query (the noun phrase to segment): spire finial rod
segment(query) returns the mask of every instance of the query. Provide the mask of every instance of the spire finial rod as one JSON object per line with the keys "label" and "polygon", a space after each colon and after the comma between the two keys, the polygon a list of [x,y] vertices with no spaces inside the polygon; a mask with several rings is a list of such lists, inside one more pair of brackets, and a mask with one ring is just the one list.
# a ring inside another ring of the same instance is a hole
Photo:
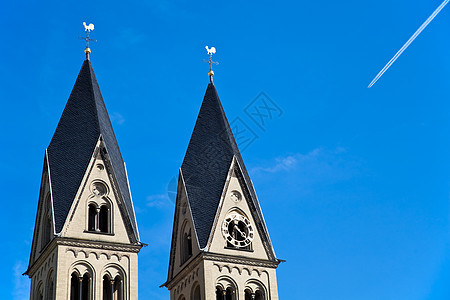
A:
{"label": "spire finial rod", "polygon": [[91,24],[87,25],[86,22],[83,22],[86,34],[86,37],[78,37],[81,39],[86,41],[86,47],[84,51],[86,55],[86,59],[89,60],[89,54],[91,53],[91,49],[89,47],[89,42],[97,42],[97,40],[93,39],[92,40],[89,36],[90,32],[94,30],[94,24],[90,23]]}
{"label": "spire finial rod", "polygon": [[212,66],[213,64],[217,65],[220,63],[213,61],[212,60],[212,55],[216,53],[216,51],[215,47],[208,48],[210,47],[206,46],[205,49],[206,49],[209,56],[209,60],[202,60],[205,62],[209,63],[210,69],[208,73],[208,74],[210,77],[210,82],[213,82],[214,71],[212,70]]}

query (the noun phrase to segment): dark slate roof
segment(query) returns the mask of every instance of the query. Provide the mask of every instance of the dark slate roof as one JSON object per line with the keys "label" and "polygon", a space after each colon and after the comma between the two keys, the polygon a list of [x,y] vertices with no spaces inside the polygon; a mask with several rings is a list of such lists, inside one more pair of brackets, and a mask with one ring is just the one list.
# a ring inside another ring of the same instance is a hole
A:
{"label": "dark slate roof", "polygon": [[209,83],[202,104],[181,169],[187,192],[189,202],[199,243],[201,248],[206,247],[229,170],[234,156],[235,156],[241,167],[244,179],[261,222],[264,223],[254,189],[242,159],[215,87],[213,83]]}
{"label": "dark slate roof", "polygon": [[114,175],[116,180],[136,237],[138,240],[138,232],[124,163],[119,148],[95,75],[90,61],[86,59],[83,64],[53,137],[47,150],[55,218],[55,232],[60,232],[64,224],[88,166],[89,162],[93,155],[96,144],[101,135],[112,165]]}

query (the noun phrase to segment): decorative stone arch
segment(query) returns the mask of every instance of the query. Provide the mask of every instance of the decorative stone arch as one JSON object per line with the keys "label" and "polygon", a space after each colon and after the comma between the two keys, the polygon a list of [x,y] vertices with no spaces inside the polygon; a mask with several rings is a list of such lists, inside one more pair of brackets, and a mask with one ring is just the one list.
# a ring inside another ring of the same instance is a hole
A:
{"label": "decorative stone arch", "polygon": [[198,282],[195,282],[192,286],[191,291],[191,295],[190,300],[202,300],[202,297],[200,285]]}
{"label": "decorative stone arch", "polygon": [[36,287],[34,300],[43,300],[44,298],[44,285],[42,280],[40,281],[39,281]]}
{"label": "decorative stone arch", "polygon": [[52,205],[51,196],[50,192],[48,192],[44,199],[43,207],[42,211],[43,213],[41,219],[42,217],[41,238],[40,240],[41,244],[41,251],[43,250],[50,241],[52,236]]}
{"label": "decorative stone arch", "polygon": [[263,300],[267,299],[267,290],[265,286],[261,281],[255,279],[251,279],[246,282],[244,290],[245,298],[245,300]]}
{"label": "decorative stone arch", "polygon": [[[96,276],[94,267],[90,263],[86,261],[77,261],[69,268],[68,279],[68,299],[77,299],[88,300],[92,300],[94,295],[95,287],[95,280]],[[78,282],[75,280],[78,279]]]}
{"label": "decorative stone arch", "polygon": [[240,207],[234,206],[235,207],[231,207],[227,212],[227,214],[233,213],[234,212],[239,213],[243,215],[248,218],[248,216]]}
{"label": "decorative stone arch", "polygon": [[181,265],[191,258],[193,253],[192,248],[192,229],[187,219],[185,219],[181,227],[180,242],[181,247],[180,248],[180,257]]}
{"label": "decorative stone arch", "polygon": [[220,276],[216,281],[216,300],[237,300],[238,298],[238,286],[236,282],[229,276]]}
{"label": "decorative stone arch", "polygon": [[50,269],[47,276],[46,282],[45,295],[45,299],[52,300],[50,299],[55,299],[55,277],[53,269]]}
{"label": "decorative stone arch", "polygon": [[118,264],[110,263],[104,267],[101,273],[102,283],[102,288],[101,299],[106,300],[127,300],[128,298],[127,279],[125,270]]}

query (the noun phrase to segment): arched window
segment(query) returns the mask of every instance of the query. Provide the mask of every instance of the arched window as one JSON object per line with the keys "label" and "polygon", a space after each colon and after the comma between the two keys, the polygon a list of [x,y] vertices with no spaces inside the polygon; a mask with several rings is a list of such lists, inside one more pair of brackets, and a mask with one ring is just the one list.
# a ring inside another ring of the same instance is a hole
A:
{"label": "arched window", "polygon": [[181,250],[182,248],[181,255],[181,262],[182,264],[186,262],[192,255],[192,240],[191,229],[187,227],[186,223],[182,228],[183,228],[182,233],[183,231],[182,240],[182,245]]}
{"label": "arched window", "polygon": [[91,298],[91,279],[89,273],[85,273],[82,277],[79,277],[77,273],[73,272],[71,276],[70,300],[90,300]]}
{"label": "arched window", "polygon": [[255,292],[255,300],[264,300],[264,295],[262,291],[258,290]]}
{"label": "arched window", "polygon": [[198,284],[194,286],[192,293],[191,300],[201,300],[201,296],[200,287]]}
{"label": "arched window", "polygon": [[40,282],[36,290],[36,294],[35,299],[37,300],[41,300],[45,299],[43,297],[43,286],[42,282]]}
{"label": "arched window", "polygon": [[50,195],[48,195],[45,202],[44,207],[42,219],[43,221],[42,229],[41,248],[42,249],[47,245],[50,240],[51,236],[51,220],[52,216],[51,205],[51,199]]}
{"label": "arched window", "polygon": [[54,286],[53,273],[52,271],[48,277],[47,282],[46,295],[46,299],[51,300],[55,298],[54,293]]}
{"label": "arched window", "polygon": [[80,290],[79,286],[80,282],[79,283],[79,278],[78,274],[74,272],[73,274],[72,272],[71,279],[70,296],[70,300],[79,300],[79,294]]}
{"label": "arched window", "polygon": [[107,233],[109,233],[109,210],[107,206],[106,205],[102,205],[100,209],[99,216],[99,228],[100,232]]}
{"label": "arched window", "polygon": [[120,276],[116,276],[114,280],[114,300],[123,300],[123,284],[122,280]]}
{"label": "arched window", "polygon": [[90,298],[90,277],[88,273],[86,273],[82,278],[81,287],[82,285],[82,300],[89,300]]}
{"label": "arched window", "polygon": [[191,230],[188,231],[190,232],[185,233],[184,237],[185,241],[185,251],[186,261],[191,255],[192,257],[192,241]]}
{"label": "arched window", "polygon": [[221,287],[219,286],[217,287],[216,288],[216,300],[223,300],[223,292]]}
{"label": "arched window", "polygon": [[221,286],[217,286],[216,289],[216,300],[234,300],[234,293],[235,295],[233,288],[229,287],[225,289],[224,290]]}
{"label": "arched window", "polygon": [[95,231],[96,229],[97,208],[97,207],[93,204],[91,202],[88,207],[88,231]]}
{"label": "arched window", "polygon": [[112,288],[111,281],[108,275],[104,275],[103,278],[103,300],[112,300],[112,295],[113,293]]}
{"label": "arched window", "polygon": [[229,287],[226,289],[225,300],[234,300],[234,290],[230,287]]}
{"label": "arched window", "polygon": [[263,300],[265,299],[263,291],[259,290],[256,290],[256,292],[252,293],[253,292],[248,289],[246,289],[245,292],[245,300]]}
{"label": "arched window", "polygon": [[97,205],[91,202],[88,206],[88,231],[95,232],[110,233],[111,231],[110,213],[111,211],[108,204],[104,204],[98,209]]}
{"label": "arched window", "polygon": [[245,289],[245,300],[253,300],[252,297],[252,293],[251,291],[247,289],[246,291]]}

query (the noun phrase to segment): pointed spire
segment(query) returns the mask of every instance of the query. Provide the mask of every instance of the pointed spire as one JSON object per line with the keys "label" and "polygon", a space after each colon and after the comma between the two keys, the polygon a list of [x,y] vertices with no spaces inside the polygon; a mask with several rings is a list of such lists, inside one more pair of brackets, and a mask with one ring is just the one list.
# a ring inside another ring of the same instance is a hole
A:
{"label": "pointed spire", "polygon": [[96,78],[90,61],[86,59],[83,64],[53,137],[47,150],[52,193],[55,215],[55,231],[60,232],[64,224],[88,166],[99,138],[102,138],[106,148],[117,184],[128,214],[131,225],[138,240],[137,228],[125,167],[120,151]]}
{"label": "pointed spire", "polygon": [[201,249],[206,246],[226,180],[229,171],[234,157],[236,158],[242,170],[243,178],[259,214],[260,213],[259,204],[257,203],[256,194],[245,167],[238,148],[215,87],[211,81],[208,85],[188,147],[181,169],[186,188],[198,239]]}

